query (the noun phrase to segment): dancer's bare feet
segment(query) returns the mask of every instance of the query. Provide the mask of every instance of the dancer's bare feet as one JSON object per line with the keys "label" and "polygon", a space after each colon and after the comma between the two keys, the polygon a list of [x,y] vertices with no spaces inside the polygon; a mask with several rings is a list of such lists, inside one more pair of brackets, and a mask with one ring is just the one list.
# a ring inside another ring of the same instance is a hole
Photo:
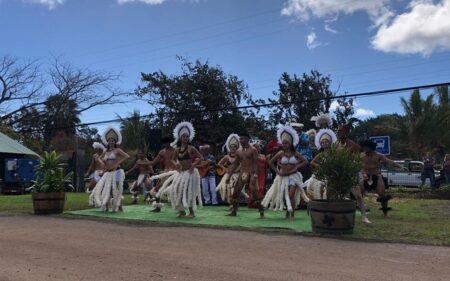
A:
{"label": "dancer's bare feet", "polygon": [[371,224],[371,222],[367,217],[363,216],[362,218],[361,216],[361,221],[366,224]]}
{"label": "dancer's bare feet", "polygon": [[180,211],[177,216],[177,218],[185,218],[186,217],[186,213],[184,211]]}

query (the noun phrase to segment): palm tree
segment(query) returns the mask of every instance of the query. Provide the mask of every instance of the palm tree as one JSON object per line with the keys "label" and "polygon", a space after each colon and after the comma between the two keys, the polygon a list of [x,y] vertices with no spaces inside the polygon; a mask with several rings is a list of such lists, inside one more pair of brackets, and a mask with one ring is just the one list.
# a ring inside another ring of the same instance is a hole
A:
{"label": "palm tree", "polygon": [[424,152],[434,148],[435,142],[438,138],[437,134],[437,130],[436,107],[433,101],[434,95],[429,95],[426,99],[422,99],[421,94],[419,90],[414,90],[408,100],[401,98],[401,104],[405,112],[408,128],[409,147],[411,152],[415,157],[419,156]]}

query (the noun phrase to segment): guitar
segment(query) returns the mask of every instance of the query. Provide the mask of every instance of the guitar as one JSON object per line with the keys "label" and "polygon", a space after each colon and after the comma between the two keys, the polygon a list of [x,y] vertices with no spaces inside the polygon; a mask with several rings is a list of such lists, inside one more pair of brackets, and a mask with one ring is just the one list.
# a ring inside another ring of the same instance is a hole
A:
{"label": "guitar", "polygon": [[203,160],[198,163],[196,167],[198,170],[201,177],[205,177],[208,173],[210,169],[210,162],[212,161],[207,160]]}

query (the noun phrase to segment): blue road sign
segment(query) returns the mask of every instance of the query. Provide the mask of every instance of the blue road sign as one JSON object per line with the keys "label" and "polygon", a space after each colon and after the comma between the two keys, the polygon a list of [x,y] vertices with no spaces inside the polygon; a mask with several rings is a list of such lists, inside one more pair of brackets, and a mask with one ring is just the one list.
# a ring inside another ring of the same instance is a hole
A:
{"label": "blue road sign", "polygon": [[376,151],[384,155],[390,155],[390,137],[388,136],[372,136],[374,137],[369,137],[369,139],[376,143]]}

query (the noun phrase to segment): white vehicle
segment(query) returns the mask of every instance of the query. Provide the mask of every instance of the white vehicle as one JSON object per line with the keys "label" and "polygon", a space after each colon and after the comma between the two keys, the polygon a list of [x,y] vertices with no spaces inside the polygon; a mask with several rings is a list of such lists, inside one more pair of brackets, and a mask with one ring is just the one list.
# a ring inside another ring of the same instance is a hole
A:
{"label": "white vehicle", "polygon": [[[397,163],[408,169],[408,171],[405,171],[399,168],[390,166],[386,168],[382,169],[382,175],[386,184],[390,186],[399,186],[418,187],[422,185],[421,175],[424,167],[424,162],[419,161],[400,160],[402,161],[394,161]],[[425,182],[425,185],[430,185],[430,181],[428,177]],[[440,173],[435,170],[435,178],[438,178]]]}

